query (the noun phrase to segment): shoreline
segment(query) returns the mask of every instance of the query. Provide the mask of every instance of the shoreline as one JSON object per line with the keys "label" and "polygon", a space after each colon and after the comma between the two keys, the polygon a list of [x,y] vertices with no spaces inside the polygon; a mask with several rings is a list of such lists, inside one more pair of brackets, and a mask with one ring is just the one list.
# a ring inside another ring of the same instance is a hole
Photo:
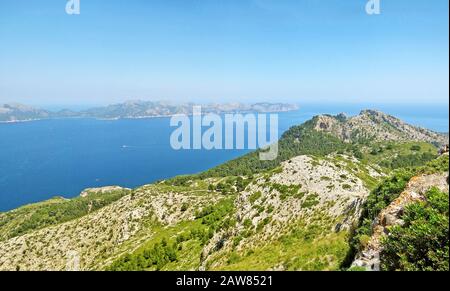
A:
{"label": "shoreline", "polygon": [[[90,119],[104,121],[130,120],[144,119],[163,118],[168,118],[172,117],[177,116],[185,113],[174,113],[176,114],[160,115],[149,116],[121,117],[113,117],[109,118],[95,117],[84,116],[66,117],[61,117],[32,119],[16,120],[0,121],[0,124],[11,124],[33,122],[37,121],[52,120],[79,119]],[[256,113],[265,114],[282,113],[298,111],[300,108],[291,110],[275,111],[266,111],[262,112],[256,111],[235,111],[213,112],[205,112],[202,114],[211,114],[209,113],[218,114],[243,114]],[[189,113],[188,116],[192,116],[192,113]]]}

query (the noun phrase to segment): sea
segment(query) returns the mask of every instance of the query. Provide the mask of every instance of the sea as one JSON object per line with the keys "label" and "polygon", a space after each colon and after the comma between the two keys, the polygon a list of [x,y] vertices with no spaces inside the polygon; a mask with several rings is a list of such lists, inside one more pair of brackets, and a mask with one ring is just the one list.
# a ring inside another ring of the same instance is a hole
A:
{"label": "sea", "polygon": [[[13,123],[0,123],[0,213],[20,206],[49,199],[56,196],[71,198],[77,196],[85,188],[115,185],[132,188],[179,175],[198,173],[248,153],[251,150],[174,150],[170,143],[170,137],[175,128],[170,126],[170,117],[155,118],[108,120],[86,119],[60,119]],[[418,106],[398,105],[385,105],[371,106],[348,104],[303,104],[298,111],[279,113],[279,136],[291,127],[302,123],[319,114],[336,114],[344,112],[351,116],[357,114],[363,109],[377,109],[400,118],[408,123],[441,132],[449,132],[449,120],[448,105],[441,106],[425,105]]]}

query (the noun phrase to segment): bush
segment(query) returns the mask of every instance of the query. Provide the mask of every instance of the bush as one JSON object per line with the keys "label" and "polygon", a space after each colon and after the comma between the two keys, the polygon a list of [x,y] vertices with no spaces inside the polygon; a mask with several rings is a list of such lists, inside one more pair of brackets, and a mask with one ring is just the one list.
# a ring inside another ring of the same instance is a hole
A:
{"label": "bush", "polygon": [[187,203],[183,203],[180,210],[182,211],[180,212],[183,212],[187,211],[188,207],[189,209],[189,204]]}
{"label": "bush", "polygon": [[419,145],[414,145],[409,148],[413,151],[420,151],[421,150],[421,146]]}
{"label": "bush", "polygon": [[384,208],[388,206],[393,200],[397,198],[404,189],[411,178],[414,174],[414,172],[410,170],[397,170],[393,175],[382,182],[370,193],[363,207],[363,210],[358,225],[355,230],[350,241],[352,252],[355,252],[364,248],[364,244],[372,234],[372,222]]}
{"label": "bush", "polygon": [[418,154],[400,155],[392,160],[393,161],[383,161],[382,166],[388,167],[394,169],[409,167],[416,167],[425,165],[428,162],[434,160],[437,156],[434,154],[426,152],[427,153]]}
{"label": "bush", "polygon": [[262,195],[263,194],[259,191],[257,192],[256,192],[250,195],[249,200],[251,204],[254,204]]}
{"label": "bush", "polygon": [[177,261],[177,251],[178,247],[177,243],[169,244],[164,238],[162,241],[155,244],[150,248],[136,254],[131,255],[127,254],[120,259],[113,263],[107,270],[114,271],[126,271],[143,270],[151,268],[155,268],[160,271],[167,263]]}
{"label": "bush", "polygon": [[343,184],[342,187],[344,190],[351,190],[352,188],[353,187],[347,184]]}
{"label": "bush", "polygon": [[302,185],[289,185],[291,186],[275,183],[273,184],[271,184],[271,191],[275,190],[279,192],[280,194],[280,199],[283,200],[287,199],[289,196],[294,197],[296,197],[302,187]]}
{"label": "bush", "polygon": [[319,197],[315,192],[314,194],[310,194],[306,197],[304,202],[303,202],[301,206],[306,209],[311,208],[319,204]]}
{"label": "bush", "polygon": [[424,166],[418,169],[418,173],[421,174],[429,174],[445,172],[449,171],[449,156],[447,155],[443,155],[436,159],[429,162]]}
{"label": "bush", "polygon": [[403,170],[398,170],[390,177],[386,179],[373,190],[369,196],[365,205],[365,209],[363,215],[364,218],[368,218],[372,220],[376,218],[382,209],[388,206],[392,201],[398,197],[400,193],[404,190],[407,184],[414,174],[414,171],[407,169],[401,169]]}
{"label": "bush", "polygon": [[197,179],[196,178],[196,176],[192,175],[181,175],[183,176],[178,176],[165,181],[164,184],[170,186],[175,186],[186,187],[191,185],[193,180]]}
{"label": "bush", "polygon": [[382,270],[424,271],[449,271],[449,195],[434,188],[426,193],[427,202],[423,202],[415,203],[407,207],[404,216],[402,217],[405,222],[403,226],[396,226],[391,229],[390,234],[382,241],[383,249],[381,253]]}

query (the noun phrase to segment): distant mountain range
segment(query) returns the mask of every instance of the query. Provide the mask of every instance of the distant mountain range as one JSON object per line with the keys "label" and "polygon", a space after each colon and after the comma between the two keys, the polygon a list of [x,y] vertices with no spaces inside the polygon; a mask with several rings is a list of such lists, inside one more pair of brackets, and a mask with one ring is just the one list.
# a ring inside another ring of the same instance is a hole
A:
{"label": "distant mountain range", "polygon": [[[81,111],[74,111],[66,109],[55,112],[37,108],[17,103],[0,105],[0,122],[16,122],[56,118],[87,118],[110,119],[139,118],[144,118],[166,116],[172,116],[178,114],[191,114],[194,106],[200,104],[188,103],[182,103],[178,104],[174,103],[155,101],[128,101],[123,103],[93,108]],[[234,103],[225,103],[221,104],[209,104],[201,105],[203,113],[225,113],[238,112],[242,113],[255,112],[263,113],[276,112],[283,112],[297,110],[298,106],[294,104],[276,103],[256,103],[252,104]]]}
{"label": "distant mountain range", "polygon": [[51,117],[51,113],[45,110],[35,108],[21,104],[15,103],[13,104],[5,104],[0,106],[0,122],[7,122],[22,121],[42,119],[46,119]]}

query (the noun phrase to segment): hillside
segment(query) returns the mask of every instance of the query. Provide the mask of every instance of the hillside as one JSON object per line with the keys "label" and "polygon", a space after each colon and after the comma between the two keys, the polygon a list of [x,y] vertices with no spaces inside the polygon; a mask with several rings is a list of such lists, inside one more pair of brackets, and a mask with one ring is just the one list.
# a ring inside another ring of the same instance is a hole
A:
{"label": "hillside", "polygon": [[[315,269],[306,261],[299,261],[290,267],[273,265],[281,263],[276,255],[276,245],[280,240],[289,239],[301,241],[305,248],[314,248],[313,239],[322,238],[324,247],[332,249],[329,262],[315,262],[327,269],[336,269],[346,252],[345,237],[350,224],[356,220],[362,203],[369,192],[362,181],[343,166],[353,161],[344,158],[340,160],[320,160],[301,156],[284,163],[279,169],[255,176],[252,180],[233,177],[223,179],[191,180],[184,186],[174,186],[169,182],[141,187],[120,199],[80,218],[17,236],[0,242],[0,268],[41,269],[61,270],[66,267],[66,253],[76,250],[82,257],[82,269],[101,269],[107,267],[111,261],[115,261],[111,269],[136,269],[127,264],[121,256],[124,252],[131,252],[131,257],[136,257],[165,239],[169,245],[177,243],[176,249],[182,245],[179,257],[187,260],[175,264],[153,265],[142,268],[179,269],[223,269],[284,268],[291,269],[304,268]],[[252,260],[258,259],[257,253],[248,257],[242,255],[251,250],[258,252],[271,247],[274,261],[259,265]],[[297,228],[301,225],[308,225],[308,230],[300,234]],[[183,246],[193,257],[188,259],[183,256]],[[286,251],[295,252],[298,247],[291,246]],[[373,170],[362,166],[360,170],[368,172]],[[235,256],[234,261],[228,261],[229,256]],[[268,240],[273,242],[273,246],[267,245]],[[334,242],[328,242],[328,238],[334,238]]]}
{"label": "hillside", "polygon": [[436,158],[436,147],[440,148],[444,145],[448,145],[449,139],[448,135],[437,133],[430,130],[412,126],[396,118],[378,111],[370,110],[364,110],[359,115],[349,118],[342,114],[336,116],[326,115],[317,116],[301,125],[293,127],[283,134],[279,142],[279,153],[277,159],[273,161],[260,161],[258,151],[226,163],[208,171],[203,176],[247,175],[276,167],[282,162],[299,155],[313,155],[322,157],[335,152],[345,153],[371,163],[375,163],[383,167],[390,168],[419,165],[428,160]]}
{"label": "hillside", "polygon": [[51,114],[49,111],[43,110],[20,104],[14,103],[16,104],[8,104],[0,105],[0,122],[6,122],[25,121],[50,118]]}
{"label": "hillside", "polygon": [[[415,193],[420,188],[421,201],[426,201],[428,192],[434,185],[448,197],[448,154],[438,156],[438,145],[445,143],[445,137],[427,130],[416,128],[379,112],[365,111],[358,116],[350,118],[339,116],[319,116],[286,132],[280,141],[280,157],[274,162],[260,162],[253,153],[197,175],[179,177],[131,190],[118,188],[89,189],[78,198],[67,200],[59,198],[0,214],[0,270],[339,270],[352,267],[370,269],[370,264],[359,263],[369,247],[383,235],[373,226],[390,212],[391,203],[399,205],[396,199],[405,201],[403,193]],[[396,256],[382,254],[392,250],[377,245],[377,250],[386,261],[380,262],[386,269],[388,260],[393,265],[406,266]],[[437,262],[448,253],[448,239],[442,253],[436,255]],[[448,234],[439,228],[439,232],[448,238]]]}

